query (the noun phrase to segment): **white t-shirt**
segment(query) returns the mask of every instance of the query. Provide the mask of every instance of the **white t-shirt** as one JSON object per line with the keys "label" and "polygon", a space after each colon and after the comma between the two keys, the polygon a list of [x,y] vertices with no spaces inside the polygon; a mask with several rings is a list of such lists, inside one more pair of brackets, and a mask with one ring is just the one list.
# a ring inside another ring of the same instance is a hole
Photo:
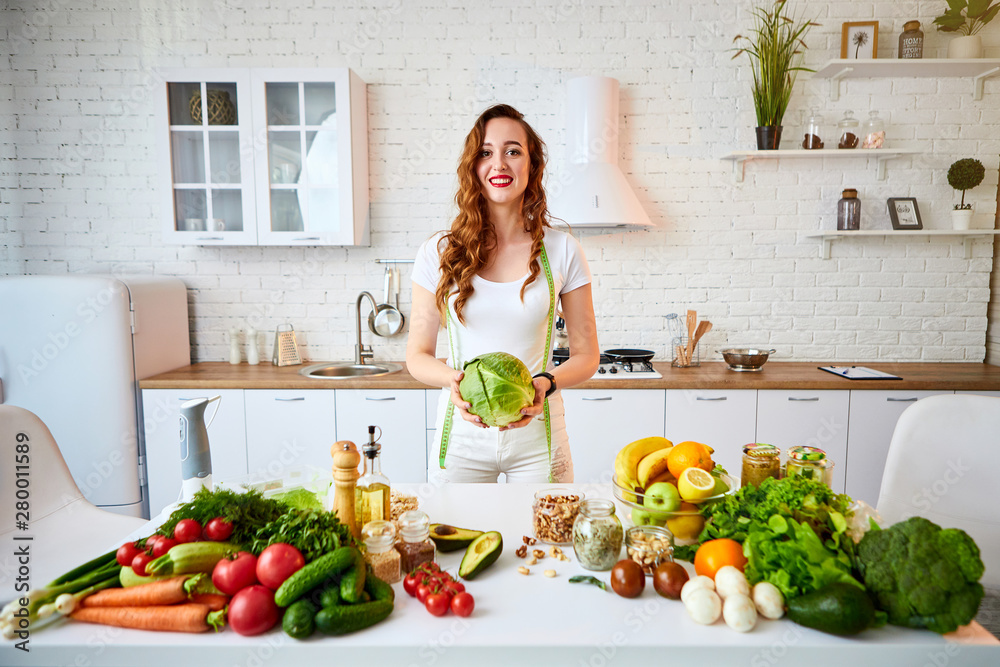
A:
{"label": "white t-shirt", "polygon": [[[529,273],[512,282],[498,283],[486,280],[477,275],[473,279],[473,293],[464,308],[465,325],[460,323],[454,311],[455,294],[449,300],[452,334],[457,359],[449,358],[449,365],[456,368],[480,354],[502,351],[514,355],[525,363],[532,375],[543,371],[548,353],[544,348],[549,325],[547,319],[549,304],[548,286],[543,269],[525,291],[523,304],[520,298],[520,290]],[[567,233],[546,227],[543,243],[552,273],[556,297],[592,282],[591,276],[584,252],[578,241]],[[416,255],[413,271],[413,282],[434,294],[440,278],[439,246],[445,233],[439,232],[423,244]]]}

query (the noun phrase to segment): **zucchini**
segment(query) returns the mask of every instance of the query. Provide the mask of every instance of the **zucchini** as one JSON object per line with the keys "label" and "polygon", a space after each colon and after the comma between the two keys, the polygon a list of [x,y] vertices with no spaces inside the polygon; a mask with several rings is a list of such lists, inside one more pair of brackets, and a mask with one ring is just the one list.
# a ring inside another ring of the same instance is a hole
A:
{"label": "zucchini", "polygon": [[238,551],[238,546],[225,542],[202,541],[177,544],[165,554],[149,562],[146,568],[147,574],[154,576],[167,575],[187,574],[200,572],[211,573],[218,562],[227,556]]}
{"label": "zucchini", "polygon": [[308,637],[314,632],[316,627],[315,620],[316,608],[308,599],[300,599],[289,606],[282,619],[282,627],[286,634],[297,639],[303,639]]}
{"label": "zucchini", "polygon": [[144,576],[136,574],[131,566],[122,566],[119,578],[122,587],[126,588],[134,586],[173,578],[176,575]]}
{"label": "zucchini", "polygon": [[314,560],[294,573],[279,586],[275,593],[275,603],[280,607],[286,607],[336,574],[355,564],[359,558],[364,561],[359,552],[353,547],[341,547]]}
{"label": "zucchini", "polygon": [[340,584],[340,596],[346,603],[351,604],[361,602],[366,576],[366,563],[362,555],[356,550],[354,550],[354,567],[349,570],[342,576]]}
{"label": "zucchini", "polygon": [[385,600],[393,601],[395,596],[393,588],[386,582],[377,577],[371,572],[367,572],[364,587],[365,592],[369,593],[372,599],[376,601]]}
{"label": "zucchini", "polygon": [[393,609],[393,602],[389,600],[376,600],[369,603],[322,608],[315,616],[316,627],[323,633],[329,635],[342,635],[369,627],[380,622],[389,616]]}

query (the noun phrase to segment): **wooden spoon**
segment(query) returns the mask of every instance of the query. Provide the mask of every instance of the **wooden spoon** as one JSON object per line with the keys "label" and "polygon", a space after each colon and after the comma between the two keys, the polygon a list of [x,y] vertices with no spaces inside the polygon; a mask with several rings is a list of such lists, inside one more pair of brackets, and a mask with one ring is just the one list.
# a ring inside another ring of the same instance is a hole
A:
{"label": "wooden spoon", "polygon": [[694,342],[692,348],[696,347],[701,338],[706,334],[711,331],[713,326],[710,321],[705,320],[698,323],[694,338]]}
{"label": "wooden spoon", "polygon": [[690,360],[693,352],[694,336],[695,336],[697,320],[697,312],[694,310],[687,310],[686,317],[686,322],[688,333],[688,340],[686,350],[686,356],[688,360]]}

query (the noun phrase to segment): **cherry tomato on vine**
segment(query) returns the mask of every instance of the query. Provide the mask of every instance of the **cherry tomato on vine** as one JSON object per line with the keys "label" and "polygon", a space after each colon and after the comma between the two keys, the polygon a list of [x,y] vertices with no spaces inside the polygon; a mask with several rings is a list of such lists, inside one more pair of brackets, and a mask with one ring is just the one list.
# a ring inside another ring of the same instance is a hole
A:
{"label": "cherry tomato on vine", "polygon": [[425,602],[425,606],[428,612],[436,616],[442,616],[447,613],[450,605],[450,597],[446,594],[442,592],[429,594]]}
{"label": "cherry tomato on vine", "polygon": [[450,605],[452,612],[461,617],[468,617],[473,611],[475,605],[473,595],[463,591],[455,595],[452,599]]}
{"label": "cherry tomato on vine", "polygon": [[432,592],[431,587],[425,583],[421,583],[423,584],[419,584],[416,590],[416,597],[421,603],[425,603],[427,598]]}
{"label": "cherry tomato on vine", "polygon": [[178,521],[174,529],[174,539],[181,543],[195,542],[201,539],[202,531],[202,527],[200,523],[193,519],[188,518]]}
{"label": "cherry tomato on vine", "polygon": [[403,587],[405,592],[412,597],[415,597],[418,585],[420,583],[416,574],[415,573],[411,573],[404,578],[403,583]]}

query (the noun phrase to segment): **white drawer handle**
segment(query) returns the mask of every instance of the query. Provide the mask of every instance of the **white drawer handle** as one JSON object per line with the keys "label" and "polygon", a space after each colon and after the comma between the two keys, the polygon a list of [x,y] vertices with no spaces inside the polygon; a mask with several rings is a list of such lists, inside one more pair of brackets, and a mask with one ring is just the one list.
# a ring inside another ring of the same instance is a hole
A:
{"label": "white drawer handle", "polygon": [[604,397],[583,397],[583,401],[609,401],[613,400],[613,397],[608,396]]}
{"label": "white drawer handle", "polygon": [[367,401],[394,401],[396,397],[365,397],[366,402]]}
{"label": "white drawer handle", "polygon": [[303,401],[306,399],[303,397],[283,398],[275,397],[275,399],[274,400],[283,402],[298,401]]}
{"label": "white drawer handle", "polygon": [[919,399],[915,397],[903,398],[898,398],[888,397],[885,399],[889,402],[914,402]]}
{"label": "white drawer handle", "polygon": [[789,401],[812,402],[820,401],[819,397],[788,397],[787,400]]}
{"label": "white drawer handle", "polygon": [[728,397],[724,396],[718,397],[706,397],[698,396],[695,401],[726,401]]}

